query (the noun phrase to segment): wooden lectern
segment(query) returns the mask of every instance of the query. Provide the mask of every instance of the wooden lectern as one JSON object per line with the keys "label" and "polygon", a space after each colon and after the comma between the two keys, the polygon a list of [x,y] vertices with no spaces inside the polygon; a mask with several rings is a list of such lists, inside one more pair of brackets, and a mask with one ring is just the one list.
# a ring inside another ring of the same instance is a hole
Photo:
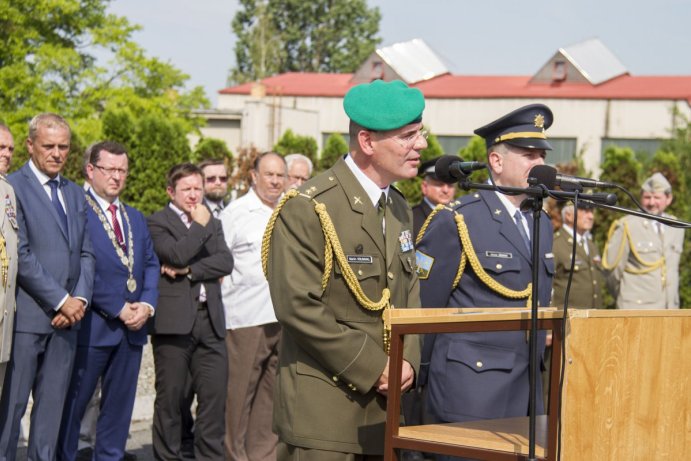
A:
{"label": "wooden lectern", "polygon": [[[542,308],[539,313],[539,329],[554,329],[554,344],[548,414],[537,418],[536,456],[547,461],[557,460],[557,415],[561,409],[561,461],[600,460],[687,460],[691,449],[691,310],[570,310],[565,333],[566,356],[562,402],[559,408],[557,383],[562,359],[558,352],[562,338],[562,311]],[[528,417],[446,424],[400,427],[400,374],[403,336],[407,334],[529,329],[530,310],[508,309],[393,309],[388,314],[392,326],[390,380],[385,448],[385,460],[397,460],[397,449],[408,449],[488,460],[526,460],[528,453]]]}

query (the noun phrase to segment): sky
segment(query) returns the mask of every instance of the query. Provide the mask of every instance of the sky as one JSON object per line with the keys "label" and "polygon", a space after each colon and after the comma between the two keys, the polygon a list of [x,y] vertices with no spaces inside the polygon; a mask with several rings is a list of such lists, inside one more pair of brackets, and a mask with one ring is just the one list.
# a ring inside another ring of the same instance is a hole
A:
{"label": "sky", "polygon": [[[370,7],[378,7],[382,16],[380,27],[381,47],[420,37],[443,59],[452,73],[464,75],[531,75],[538,71],[558,49],[592,38],[599,38],[633,75],[691,75],[691,0],[535,0],[529,1],[501,0],[367,0]],[[217,92],[225,87],[228,74],[234,63],[235,40],[230,24],[239,7],[238,0],[113,0],[108,11],[128,18],[130,22],[141,26],[142,30],[135,33],[134,38],[150,55],[171,63],[190,76],[189,86],[202,86],[214,107],[217,100]]]}

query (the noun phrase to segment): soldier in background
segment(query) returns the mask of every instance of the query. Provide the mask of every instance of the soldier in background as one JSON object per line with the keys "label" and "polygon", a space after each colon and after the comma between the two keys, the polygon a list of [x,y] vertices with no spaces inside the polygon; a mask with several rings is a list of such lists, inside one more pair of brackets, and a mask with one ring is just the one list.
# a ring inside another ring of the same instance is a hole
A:
{"label": "soldier in background", "polygon": [[[603,266],[608,272],[608,286],[616,300],[616,307],[620,309],[679,309],[679,266],[684,240],[684,230],[663,225],[657,221],[629,215],[615,221],[610,229],[607,243],[605,247]],[[671,185],[661,173],[655,173],[642,184],[641,204],[648,213],[673,218],[664,212],[673,200]]]}
{"label": "soldier in background", "polygon": [[414,234],[416,238],[422,226],[429,215],[438,204],[446,204],[454,198],[455,188],[455,184],[447,184],[438,179],[435,173],[435,167],[436,161],[441,157],[436,157],[422,163],[419,169],[419,173],[422,177],[421,187],[421,191],[423,198],[421,202],[413,207]]}
{"label": "soldier in background", "polygon": [[[579,201],[577,227],[575,231],[577,243],[576,254],[573,270],[572,282],[569,298],[569,307],[584,308],[602,308],[602,288],[604,284],[600,253],[590,234],[594,223],[594,211],[592,205]],[[568,203],[561,210],[563,227],[555,232],[553,247],[555,270],[553,285],[552,305],[559,307],[563,306],[565,293],[571,267],[571,258],[574,233],[574,207],[573,203]]]}

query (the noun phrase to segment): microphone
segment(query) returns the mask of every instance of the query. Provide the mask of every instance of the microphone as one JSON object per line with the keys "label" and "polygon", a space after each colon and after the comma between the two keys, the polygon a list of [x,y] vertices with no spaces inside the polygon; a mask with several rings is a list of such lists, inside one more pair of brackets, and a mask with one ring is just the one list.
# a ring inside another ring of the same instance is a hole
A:
{"label": "microphone", "polygon": [[449,184],[455,183],[465,178],[474,171],[487,168],[487,164],[475,161],[463,161],[463,159],[454,155],[443,155],[435,162],[435,174],[440,181]]}
{"label": "microphone", "polygon": [[[617,185],[593,179],[566,175],[558,173],[556,169],[547,165],[537,165],[530,170],[528,181],[530,185],[540,184],[544,184],[548,189],[552,189],[556,186],[560,186],[562,190],[581,190],[584,188],[611,188]],[[536,181],[531,183],[531,180]]]}

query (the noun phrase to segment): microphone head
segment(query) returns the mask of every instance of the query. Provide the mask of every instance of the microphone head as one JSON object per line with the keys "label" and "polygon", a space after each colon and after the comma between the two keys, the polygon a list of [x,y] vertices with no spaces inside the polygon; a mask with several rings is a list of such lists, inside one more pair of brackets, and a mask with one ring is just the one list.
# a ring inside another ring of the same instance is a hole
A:
{"label": "microphone head", "polygon": [[454,175],[450,170],[451,164],[464,161],[458,156],[454,155],[444,155],[439,158],[435,164],[435,174],[439,180],[447,184],[452,184],[457,182],[463,178],[454,176]]}
{"label": "microphone head", "polygon": [[528,182],[531,185],[535,185],[540,184],[545,185],[547,189],[552,190],[556,187],[557,170],[551,166],[545,165],[537,165],[531,169],[529,173]]}

